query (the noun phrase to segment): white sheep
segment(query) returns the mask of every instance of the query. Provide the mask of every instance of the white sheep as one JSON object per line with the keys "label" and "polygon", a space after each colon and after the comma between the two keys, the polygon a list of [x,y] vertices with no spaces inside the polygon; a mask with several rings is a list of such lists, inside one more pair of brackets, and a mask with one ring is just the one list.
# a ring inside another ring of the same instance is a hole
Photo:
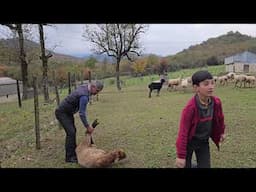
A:
{"label": "white sheep", "polygon": [[236,75],[235,73],[234,77],[235,85],[236,88],[238,82],[240,82],[240,88],[242,86],[242,82],[244,82],[244,86],[245,88],[246,79],[246,75],[242,74]]}
{"label": "white sheep", "polygon": [[167,90],[169,90],[169,88],[173,88],[176,89],[176,86],[179,86],[182,80],[181,77],[176,79],[171,79],[168,81],[168,85]]}
{"label": "white sheep", "polygon": [[255,85],[256,78],[254,77],[256,76],[246,76],[245,82],[249,84],[249,87],[251,87],[251,83],[253,85]]}
{"label": "white sheep", "polygon": [[214,83],[216,84],[217,80],[218,80],[218,76],[213,76]]}
{"label": "white sheep", "polygon": [[218,77],[218,79],[221,85],[227,85],[228,81],[227,83],[228,79],[229,78],[225,75]]}

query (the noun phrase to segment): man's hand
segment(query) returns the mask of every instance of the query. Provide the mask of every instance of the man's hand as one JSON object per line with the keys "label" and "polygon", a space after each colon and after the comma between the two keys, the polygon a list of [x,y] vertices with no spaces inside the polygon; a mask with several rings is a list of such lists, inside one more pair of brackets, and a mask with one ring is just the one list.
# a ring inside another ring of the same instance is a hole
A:
{"label": "man's hand", "polygon": [[184,168],[186,164],[186,159],[176,158],[176,164],[177,168]]}
{"label": "man's hand", "polygon": [[88,126],[86,132],[86,133],[91,134],[92,134],[92,133],[94,130],[95,129],[90,126]]}

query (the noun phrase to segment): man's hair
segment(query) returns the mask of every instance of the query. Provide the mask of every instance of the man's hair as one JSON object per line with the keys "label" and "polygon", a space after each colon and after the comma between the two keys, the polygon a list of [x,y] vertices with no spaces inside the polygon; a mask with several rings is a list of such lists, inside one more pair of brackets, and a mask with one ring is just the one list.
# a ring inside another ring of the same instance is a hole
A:
{"label": "man's hair", "polygon": [[205,70],[203,70],[195,72],[192,76],[192,84],[195,85],[199,85],[199,83],[207,79],[213,79],[213,76],[209,72]]}
{"label": "man's hair", "polygon": [[93,82],[92,84],[96,86],[97,90],[101,90],[100,91],[102,90],[104,86],[102,82],[97,80],[98,81]]}

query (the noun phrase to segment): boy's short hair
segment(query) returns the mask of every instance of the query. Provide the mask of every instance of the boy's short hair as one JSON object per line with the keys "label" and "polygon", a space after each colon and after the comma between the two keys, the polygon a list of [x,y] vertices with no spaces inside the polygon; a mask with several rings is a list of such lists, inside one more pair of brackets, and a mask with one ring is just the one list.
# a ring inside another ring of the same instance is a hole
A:
{"label": "boy's short hair", "polygon": [[199,85],[199,83],[207,79],[213,79],[213,76],[209,72],[205,70],[203,70],[195,72],[192,76],[192,84],[195,85]]}

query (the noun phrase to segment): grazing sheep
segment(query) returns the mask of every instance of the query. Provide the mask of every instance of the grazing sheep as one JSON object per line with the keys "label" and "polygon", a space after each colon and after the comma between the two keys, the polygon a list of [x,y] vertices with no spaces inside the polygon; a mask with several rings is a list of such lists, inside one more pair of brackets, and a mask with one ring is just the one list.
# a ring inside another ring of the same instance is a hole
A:
{"label": "grazing sheep", "polygon": [[242,74],[238,75],[234,75],[235,87],[236,87],[238,82],[240,82],[240,89],[242,85],[242,82],[244,82],[244,86],[245,88],[246,79],[246,75]]}
{"label": "grazing sheep", "polygon": [[188,83],[189,85],[188,80],[186,77],[186,79],[182,79],[181,83],[181,87],[184,88],[188,87]]}
{"label": "grazing sheep", "polygon": [[168,82],[168,86],[167,90],[169,90],[169,88],[173,88],[174,86],[174,90],[176,86],[180,85],[180,84],[182,80],[180,76],[180,78],[174,79],[170,79]]}
{"label": "grazing sheep", "polygon": [[228,79],[234,79],[234,75],[236,75],[234,72],[230,72],[226,75]]}
{"label": "grazing sheep", "polygon": [[253,85],[255,85],[256,78],[254,77],[256,76],[246,76],[245,82],[249,84],[249,87],[251,87],[251,83]]}
{"label": "grazing sheep", "polygon": [[189,84],[189,79],[187,78],[184,79],[182,79],[181,82],[181,86],[183,90],[183,92],[185,92],[185,88],[186,90]]}
{"label": "grazing sheep", "polygon": [[91,168],[99,168],[108,167],[113,163],[122,159],[126,158],[126,156],[125,152],[121,149],[116,149],[109,152],[107,152],[101,149],[99,149],[94,145],[90,143],[92,143],[90,134],[87,134],[83,141],[76,147],[76,151],[78,162],[82,167]]}
{"label": "grazing sheep", "polygon": [[148,86],[149,90],[150,88],[149,93],[149,98],[151,98],[151,93],[155,88],[157,91],[157,96],[159,96],[159,93],[163,85],[163,83],[166,81],[163,79],[159,80],[161,81],[157,81],[151,82]]}
{"label": "grazing sheep", "polygon": [[214,83],[216,84],[217,80],[218,80],[218,76],[213,76]]}
{"label": "grazing sheep", "polygon": [[186,78],[189,84],[192,84],[192,77],[191,76]]}
{"label": "grazing sheep", "polygon": [[225,75],[223,76],[218,77],[218,79],[221,85],[227,85],[228,83],[228,77]]}

